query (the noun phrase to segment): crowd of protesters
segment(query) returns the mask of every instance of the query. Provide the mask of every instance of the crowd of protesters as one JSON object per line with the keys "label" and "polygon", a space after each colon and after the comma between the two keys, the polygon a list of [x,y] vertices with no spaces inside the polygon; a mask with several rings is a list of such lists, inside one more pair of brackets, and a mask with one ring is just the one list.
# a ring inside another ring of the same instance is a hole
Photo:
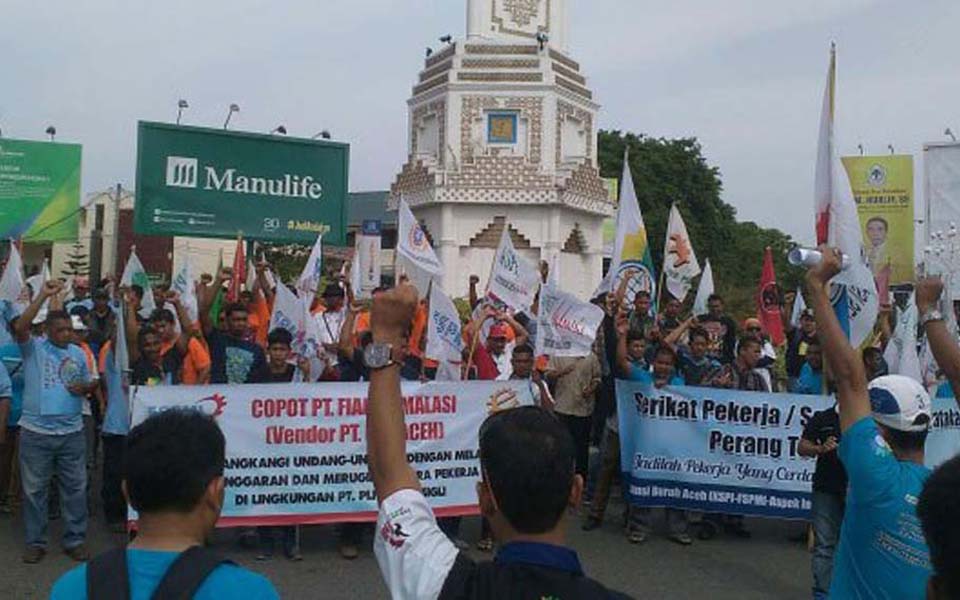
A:
{"label": "crowd of protesters", "polygon": [[[814,278],[808,284],[812,309],[799,310],[796,323],[785,317],[786,345],[781,364],[757,319],[738,323],[726,313],[722,296],[710,296],[707,314],[684,316],[681,301],[638,291],[628,300],[626,286],[595,299],[605,314],[591,354],[578,358],[536,356],[537,306],[518,315],[476,294],[477,277],[471,277],[470,318],[464,319],[464,378],[480,380],[527,380],[535,403],[568,434],[572,474],[584,485],[577,506],[585,532],[604,527],[607,504],[620,473],[620,434],[613,389],[616,378],[639,381],[658,387],[681,385],[759,392],[837,393],[838,406],[815,414],[806,425],[798,452],[817,461],[813,485],[813,597],[825,597],[831,588],[853,593],[879,584],[861,581],[864,568],[908,598],[933,567],[932,589],[956,593],[956,535],[929,533],[935,527],[950,529],[946,507],[957,498],[956,460],[947,465],[917,509],[890,508],[896,493],[918,498],[928,473],[922,465],[922,440],[929,426],[929,405],[904,407],[898,390],[886,390],[900,421],[877,418],[877,395],[870,381],[885,382],[882,347],[890,337],[889,327],[879,327],[875,343],[857,356],[836,338],[832,313],[823,331],[824,309]],[[94,494],[89,490],[95,471],[101,471],[99,497],[106,525],[119,534],[126,530],[127,500],[140,510],[130,488],[131,464],[160,469],[149,457],[132,460],[133,436],[129,430],[128,386],[228,384],[329,381],[370,381],[374,375],[363,361],[363,348],[375,341],[370,303],[357,302],[347,281],[333,279],[311,306],[323,342],[316,356],[293,356],[291,332],[269,327],[274,292],[264,264],[258,264],[254,287],[226,303],[220,302],[232,274],[228,268],[197,283],[197,320],[192,320],[182,298],[162,288],[153,289],[158,308],[146,313],[142,287],[121,288],[106,279],[90,294],[85,281],[75,281],[69,300],[60,281],[47,281],[19,310],[5,300],[1,310],[7,325],[0,334],[0,415],[8,425],[0,431],[0,513],[22,512],[26,536],[24,563],[40,562],[48,549],[47,524],[52,517],[64,520],[62,549],[76,561],[87,561],[86,528]],[[849,517],[851,504],[881,520],[915,520],[914,539],[899,542],[913,552],[915,572],[877,572],[852,545],[869,546],[878,526],[895,540],[897,523],[870,523],[866,517]],[[664,510],[668,539],[684,546],[722,534],[745,538],[751,535],[741,516]],[[399,379],[425,382],[436,377],[438,364],[424,357],[427,308],[424,300],[416,302],[400,340]],[[256,549],[258,560],[270,560],[278,546],[289,560],[300,561],[299,527],[241,529],[239,542]],[[938,318],[929,318],[922,322],[946,378],[960,378],[960,352]],[[643,543],[652,532],[653,511],[627,505],[622,516],[628,542]],[[372,527],[350,523],[339,528],[339,553],[346,559],[356,558]],[[197,492],[177,505],[189,512],[208,493],[212,480],[222,481],[222,460],[197,475]],[[485,510],[479,551],[493,550],[497,515]],[[459,536],[459,517],[439,520],[439,528],[457,551],[467,546]],[[880,464],[865,456],[868,440],[886,439],[892,461]],[[920,311],[932,311],[940,292],[929,281],[917,286]],[[130,374],[120,373],[115,355],[120,334],[129,353]],[[882,477],[895,480],[895,473],[907,482],[881,490],[887,504],[877,508]],[[930,555],[919,537],[919,518],[932,541]],[[195,533],[200,536],[215,514],[206,510]],[[159,491],[147,485],[138,492],[145,507],[156,506],[143,498]],[[790,316],[795,298],[787,294],[781,314]],[[176,552],[162,560],[161,575],[176,558]],[[378,288],[372,295],[376,299],[395,292]],[[198,437],[213,435],[194,422]],[[824,354],[829,357],[833,375],[825,373]],[[853,435],[865,445],[853,450]]]}

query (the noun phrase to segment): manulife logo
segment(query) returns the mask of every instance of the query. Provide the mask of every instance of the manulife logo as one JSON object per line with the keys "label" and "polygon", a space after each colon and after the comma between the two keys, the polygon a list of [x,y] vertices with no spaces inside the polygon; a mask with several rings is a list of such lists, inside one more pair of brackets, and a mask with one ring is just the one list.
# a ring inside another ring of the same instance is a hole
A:
{"label": "manulife logo", "polygon": [[167,187],[198,189],[228,193],[274,196],[290,198],[321,199],[323,191],[322,185],[310,175],[286,174],[278,178],[270,178],[244,173],[233,167],[219,169],[215,166],[201,166],[197,158],[176,156],[168,156],[166,167],[166,183]]}

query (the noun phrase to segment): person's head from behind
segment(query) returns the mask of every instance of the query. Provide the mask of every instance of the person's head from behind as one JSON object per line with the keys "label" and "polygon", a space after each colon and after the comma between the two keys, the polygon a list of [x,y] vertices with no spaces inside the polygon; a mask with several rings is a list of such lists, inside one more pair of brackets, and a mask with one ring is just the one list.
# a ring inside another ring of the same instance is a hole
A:
{"label": "person's head from behind", "polygon": [[933,572],[928,583],[927,594],[928,600],[960,600],[960,517],[960,455],[939,466],[926,481],[917,506],[917,511],[930,553]]}
{"label": "person's head from behind", "polygon": [[874,217],[869,219],[866,225],[867,236],[870,241],[872,246],[877,247],[885,243],[888,234],[889,226],[887,221],[881,217]]}
{"label": "person's head from behind", "polygon": [[511,360],[513,371],[513,376],[519,379],[523,379],[531,377],[534,365],[534,349],[528,344],[517,345],[513,350]]}
{"label": "person's head from behind", "polygon": [[150,319],[150,325],[160,337],[164,341],[172,340],[176,334],[175,326],[176,318],[174,314],[169,309],[163,308],[157,308],[152,313]]}
{"label": "person's head from behind", "polygon": [[752,369],[756,367],[761,357],[761,344],[758,339],[747,334],[740,339],[738,347],[737,359],[743,369]]}
{"label": "person's head from behind", "polygon": [[691,356],[696,359],[700,359],[705,356],[709,347],[709,334],[703,329],[698,327],[691,330],[689,337],[689,348]]}
{"label": "person's head from behind", "polygon": [[823,364],[822,359],[822,350],[820,342],[816,337],[807,342],[806,362],[814,372],[821,372]]}
{"label": "person's head from behind", "polygon": [[652,364],[654,377],[658,382],[663,381],[668,381],[674,374],[677,362],[677,356],[674,350],[668,346],[664,345],[658,348],[655,355],[653,365]]}
{"label": "person's head from behind", "polygon": [[213,418],[193,409],[173,408],[153,415],[132,429],[127,437],[124,458],[123,490],[128,501],[144,521],[159,517],[175,517],[182,520],[201,538],[212,531],[220,515],[224,498],[225,438]]}
{"label": "person's head from behind", "polygon": [[162,339],[158,332],[151,327],[144,327],[139,331],[138,338],[138,345],[142,357],[150,363],[159,364],[162,359]]}
{"label": "person's head from behind", "polygon": [[247,290],[240,292],[238,301],[248,306],[254,303],[254,296],[252,292]]}
{"label": "person's head from behind", "polygon": [[275,328],[269,334],[267,340],[267,350],[268,358],[272,367],[277,368],[284,366],[287,362],[290,356],[293,337],[289,330],[282,328]]}
{"label": "person's head from behind", "polygon": [[575,473],[575,450],[573,441],[566,427],[551,414],[537,407],[522,407],[497,413],[487,418],[480,429],[480,458],[482,478],[477,487],[481,512],[490,521],[496,535],[501,540],[520,534],[532,535],[550,533],[557,528],[568,507],[578,505],[583,488],[583,479]]}
{"label": "person's head from behind", "polygon": [[628,358],[633,361],[640,361],[644,359],[647,346],[647,342],[645,337],[640,331],[630,330],[627,336],[627,346]]}
{"label": "person's head from behind", "polygon": [[637,313],[642,316],[645,316],[649,314],[651,307],[651,296],[649,292],[641,290],[641,291],[636,292],[634,299],[634,308]]}
{"label": "person's head from behind", "polygon": [[883,355],[882,351],[875,347],[870,346],[864,349],[862,355],[862,359],[868,382],[881,377],[887,375],[889,370]]}
{"label": "person's head from behind", "polygon": [[922,459],[926,440],[932,420],[929,395],[920,383],[908,377],[899,375],[886,375],[871,381],[868,387],[868,391],[873,419],[877,425],[881,435],[896,457],[901,460]]}
{"label": "person's head from behind", "polygon": [[64,348],[68,346],[74,339],[73,324],[71,317],[67,312],[60,310],[52,310],[47,313],[45,323],[45,330],[48,340],[57,347]]}
{"label": "person's head from behind", "polygon": [[711,317],[718,318],[724,314],[724,300],[719,294],[712,294],[708,299],[708,313]]}
{"label": "person's head from behind", "polygon": [[248,328],[248,311],[246,305],[241,303],[231,303],[226,306],[223,312],[225,322],[224,325],[228,335],[235,338],[241,338],[246,335]]}

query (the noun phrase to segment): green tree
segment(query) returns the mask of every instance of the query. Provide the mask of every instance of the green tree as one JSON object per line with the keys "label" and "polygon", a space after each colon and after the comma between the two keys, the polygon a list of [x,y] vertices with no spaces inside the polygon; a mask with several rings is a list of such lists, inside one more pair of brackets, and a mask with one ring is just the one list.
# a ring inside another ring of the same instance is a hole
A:
{"label": "green tree", "polygon": [[794,245],[790,237],[777,229],[763,228],[752,222],[737,222],[735,208],[722,200],[722,182],[719,168],[708,165],[696,138],[666,139],[616,131],[601,131],[599,135],[598,156],[601,173],[604,177],[620,177],[622,173],[624,152],[629,147],[629,161],[638,200],[647,229],[655,266],[659,274],[670,207],[676,202],[685,222],[698,258],[702,264],[708,257],[713,267],[716,289],[726,299],[729,312],[741,318],[755,313],[755,296],[761,273],[764,249],[768,246],[772,247],[778,281],[785,290],[795,289],[802,276],[802,271],[786,263],[786,252]]}

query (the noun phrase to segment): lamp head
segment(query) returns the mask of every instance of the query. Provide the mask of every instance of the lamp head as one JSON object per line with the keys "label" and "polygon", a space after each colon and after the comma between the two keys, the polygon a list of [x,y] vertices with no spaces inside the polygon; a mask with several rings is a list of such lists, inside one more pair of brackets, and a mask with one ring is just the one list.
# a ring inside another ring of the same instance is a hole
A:
{"label": "lamp head", "polygon": [[56,135],[57,131],[55,127],[51,125],[46,128],[45,133],[48,135],[52,136]]}
{"label": "lamp head", "polygon": [[189,106],[188,102],[184,99],[180,99],[179,101],[178,99],[178,108],[183,109],[188,108]]}
{"label": "lamp head", "polygon": [[238,112],[240,111],[240,107],[235,103],[231,103],[229,107],[229,111],[232,112]]}

